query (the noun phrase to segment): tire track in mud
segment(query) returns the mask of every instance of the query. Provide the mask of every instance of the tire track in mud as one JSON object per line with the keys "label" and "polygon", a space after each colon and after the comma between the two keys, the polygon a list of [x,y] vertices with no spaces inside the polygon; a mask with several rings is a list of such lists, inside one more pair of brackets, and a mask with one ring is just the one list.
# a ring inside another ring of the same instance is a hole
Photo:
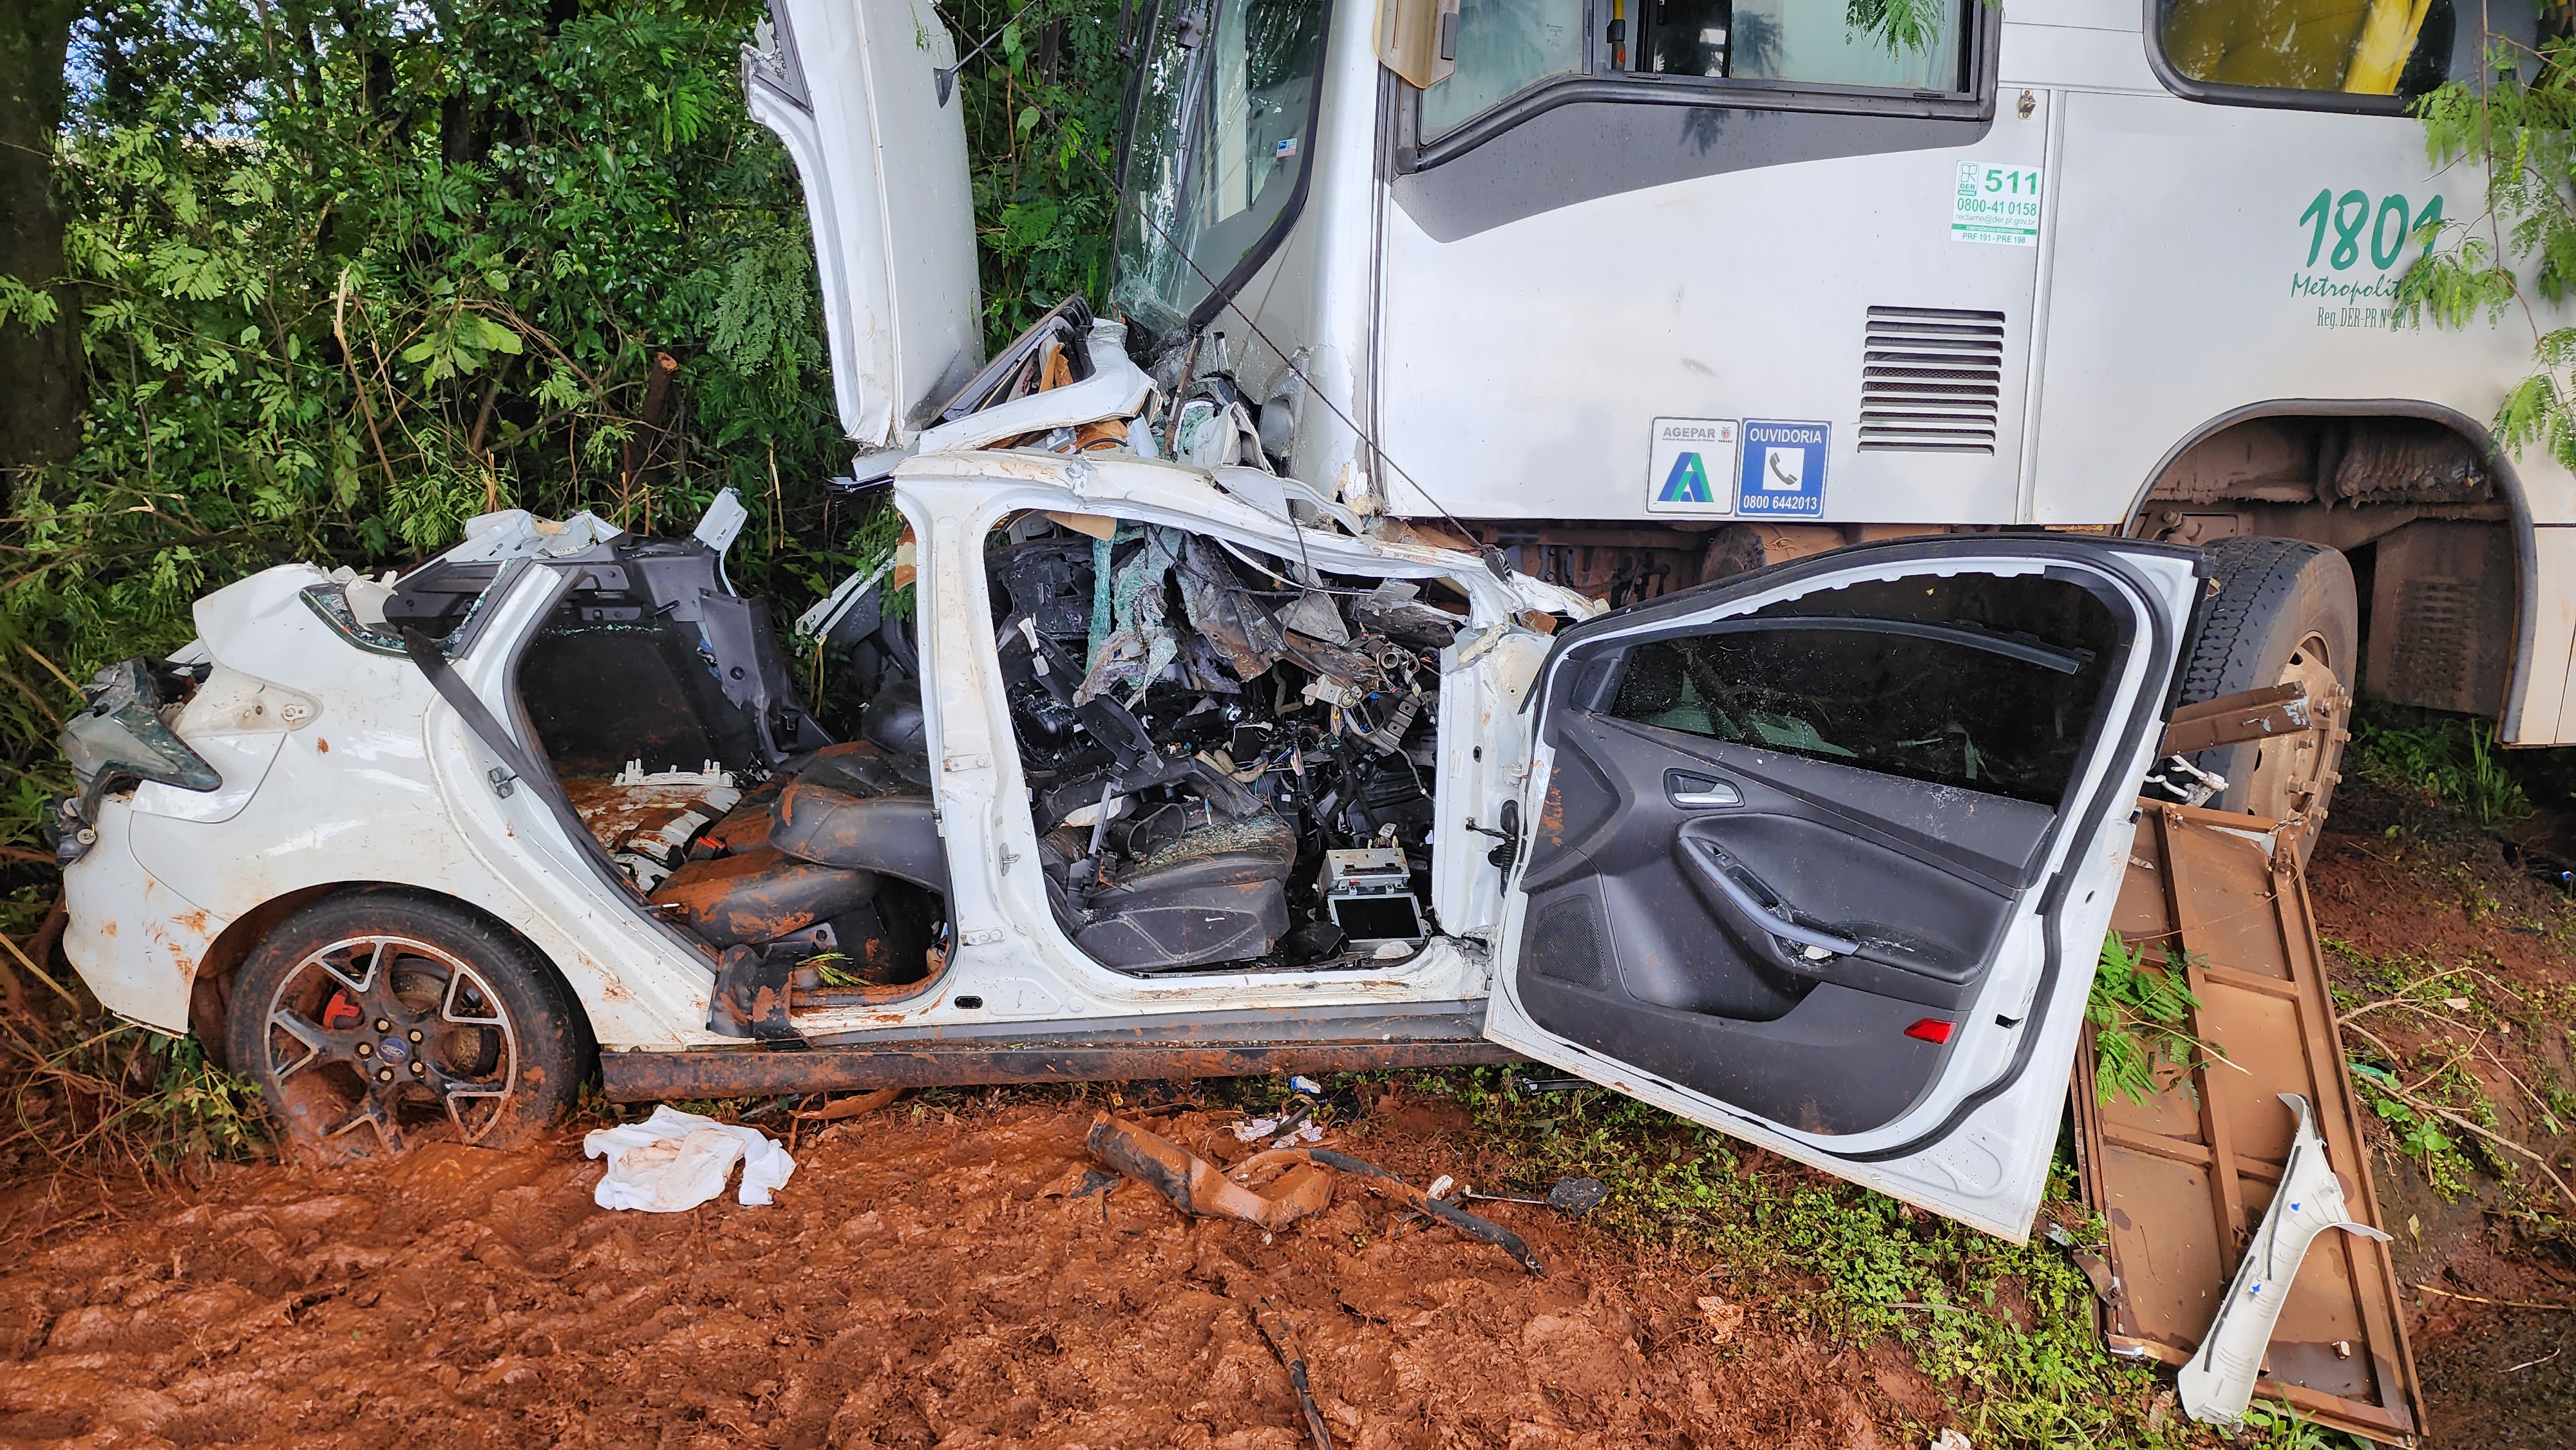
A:
{"label": "tire track in mud", "polygon": [[[1299,1450],[1309,1443],[1286,1372],[1245,1306],[1269,1294],[1292,1320],[1337,1448],[1900,1444],[1891,1392],[1869,1355],[1712,1323],[1693,1305],[1710,1280],[1627,1255],[1604,1236],[1540,1210],[1497,1206],[1551,1269],[1533,1280],[1497,1251],[1343,1186],[1328,1212],[1274,1235],[1232,1221],[1188,1221],[1133,1182],[1077,1199],[1088,1110],[1057,1103],[845,1123],[799,1149],[800,1170],[771,1208],[741,1208],[727,1196],[684,1215],[604,1213],[588,1197],[601,1171],[570,1138],[517,1154],[432,1145],[394,1166],[328,1172],[282,1167],[233,1168],[202,1193],[154,1199],[121,1222],[71,1230],[0,1270],[0,1445],[485,1446],[1174,1446],[1221,1450]],[[1437,1173],[1436,1143],[1398,1132],[1361,1149],[1398,1172]],[[1236,1159],[1248,1151],[1195,1112],[1156,1125],[1203,1155]]]}

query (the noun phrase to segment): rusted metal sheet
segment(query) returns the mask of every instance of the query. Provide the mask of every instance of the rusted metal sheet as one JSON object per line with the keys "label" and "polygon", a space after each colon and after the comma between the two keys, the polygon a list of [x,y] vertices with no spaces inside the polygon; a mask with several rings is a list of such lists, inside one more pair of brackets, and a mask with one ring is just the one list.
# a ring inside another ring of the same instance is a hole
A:
{"label": "rusted metal sheet", "polygon": [[1321,1073],[1485,1064],[1513,1060],[1516,1054],[1480,1037],[1389,1037],[1370,1040],[1098,1044],[1046,1043],[884,1047],[821,1047],[792,1051],[751,1049],[675,1052],[611,1052],[601,1056],[606,1095],[619,1102],[954,1085],[1215,1078],[1287,1072]]}
{"label": "rusted metal sheet", "polygon": [[[2335,1022],[2291,823],[2272,833],[2269,851],[2240,816],[2145,801],[2113,926],[2152,960],[2181,960],[2199,1007],[2188,1028],[2229,1060],[2203,1065],[2147,1103],[2098,1100],[2090,1035],[2078,1056],[2075,1091],[2080,1170],[2087,1201],[2108,1219],[2114,1291],[2100,1311],[2110,1349],[2179,1366],[2195,1351],[2284,1170],[2295,1121],[2275,1095],[2295,1092],[2314,1104],[2328,1159],[2362,1220],[2382,1228],[2351,1087],[2337,1043]],[[2303,1263],[2275,1332],[2257,1394],[2286,1402],[2314,1421],[2386,1443],[2412,1445],[2421,1425],[2421,1397],[2399,1310],[2399,1288],[2386,1245],[2352,1234],[2318,1239]]]}
{"label": "rusted metal sheet", "polygon": [[2220,746],[2258,740],[2313,728],[2315,724],[2304,682],[2294,682],[2245,691],[2175,710],[2169,722],[2159,753],[2187,755]]}

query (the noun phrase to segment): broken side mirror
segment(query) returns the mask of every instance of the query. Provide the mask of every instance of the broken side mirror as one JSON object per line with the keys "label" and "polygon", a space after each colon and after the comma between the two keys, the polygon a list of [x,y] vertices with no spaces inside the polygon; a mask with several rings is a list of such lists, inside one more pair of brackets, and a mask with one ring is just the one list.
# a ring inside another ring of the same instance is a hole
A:
{"label": "broken side mirror", "polygon": [[1381,64],[1418,89],[1426,89],[1449,77],[1455,71],[1458,48],[1459,0],[1381,0],[1377,50]]}

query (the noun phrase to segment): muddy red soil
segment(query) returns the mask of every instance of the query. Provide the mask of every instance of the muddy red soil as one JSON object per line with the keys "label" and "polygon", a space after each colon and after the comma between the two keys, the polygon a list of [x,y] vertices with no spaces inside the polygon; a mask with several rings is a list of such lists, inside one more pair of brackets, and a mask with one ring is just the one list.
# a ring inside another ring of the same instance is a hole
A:
{"label": "muddy red soil", "polygon": [[[1550,1267],[1534,1279],[1500,1253],[1344,1186],[1325,1215],[1274,1235],[1232,1221],[1188,1220],[1136,1182],[1079,1198],[1089,1109],[1059,1102],[913,1119],[903,1107],[827,1129],[772,1207],[717,1202],[677,1216],[601,1212],[574,1139],[514,1155],[437,1145],[392,1168],[323,1174],[274,1166],[230,1169],[188,1203],[115,1206],[0,1271],[0,1441],[11,1444],[338,1446],[1166,1446],[1296,1450],[1309,1442],[1281,1360],[1250,1319],[1248,1301],[1270,1295],[1294,1326],[1337,1447],[1865,1446],[1907,1443],[1885,1428],[1939,1408],[1907,1370],[1766,1336],[1686,1268],[1643,1268],[1547,1209],[1496,1207]],[[1371,1138],[1369,1155],[1399,1171],[1430,1170],[1439,1142],[1397,1128]],[[1243,1156],[1223,1128],[1195,1112],[1157,1119],[1154,1126],[1206,1155]]]}
{"label": "muddy red soil", "polygon": [[[2549,1091],[2576,1087],[2576,902],[2533,870],[2510,862],[2503,844],[2411,802],[2365,788],[2346,793],[2309,866],[2309,885],[2322,937],[2350,948],[2326,957],[2352,1017],[2421,1072],[2455,1060],[2491,1105],[2502,1134],[2544,1155],[2567,1181],[2576,1182],[2576,1135],[2546,1107]],[[2526,1305],[2576,1306],[2576,1248],[2564,1236],[2532,1233],[2531,1206],[2569,1222],[2576,1214],[2526,1163],[2496,1151],[2526,1188],[2521,1209],[2509,1209],[2495,1179],[2481,1176],[2473,1193],[2449,1199],[2434,1191],[2384,1123],[2366,1124],[2384,1220],[2396,1233],[2395,1257],[2425,1401],[2429,1446],[2532,1450],[2576,1445],[2576,1312]],[[2393,993],[2354,958],[2414,960],[2409,974],[2470,968],[2433,993],[2434,1011],[2365,1009]],[[2478,1006],[2452,1015],[2438,999],[2455,989]]]}
{"label": "muddy red soil", "polygon": [[[1308,1443],[1285,1369],[1249,1314],[1250,1300],[1273,1297],[1299,1336],[1334,1444],[1344,1447],[1913,1446],[1946,1421],[1941,1398],[1892,1343],[1850,1350],[1780,1332],[1762,1306],[1730,1303],[1724,1265],[1656,1256],[1542,1209],[1488,1205],[1550,1268],[1534,1279],[1494,1249],[1343,1185],[1326,1214],[1272,1235],[1232,1221],[1191,1221],[1133,1182],[1081,1197],[1090,1104],[1025,1092],[938,1109],[909,1102],[799,1137],[797,1175],[766,1209],[719,1201],[669,1217],[597,1210],[575,1133],[515,1154],[434,1146],[399,1164],[327,1172],[283,1165],[226,1166],[186,1192],[67,1176],[0,1191],[0,1445],[490,1446],[1215,1446],[1294,1450]],[[2576,1140],[2545,1140],[2515,1082],[2576,1084],[2564,1017],[2576,994],[2576,907],[2474,838],[2356,796],[2316,855],[2310,881],[2323,932],[2363,955],[2473,964],[2544,1010],[2510,1035],[2486,1026],[2473,1067],[2507,1131],[2562,1160]],[[2576,1261],[2485,1192],[2445,1202],[2376,1124],[2377,1178],[2399,1249],[2408,1307],[2435,1448],[2576,1446],[2576,1314],[2477,1302],[2576,1303]],[[1395,1096],[1370,1106],[1366,1140],[1342,1145],[1421,1184],[1442,1172],[1482,1173],[1464,1117],[1445,1103]],[[1215,1115],[1181,1111],[1150,1126],[1221,1162],[1245,1155]],[[2365,1019],[2409,1055],[2466,1035],[2394,1009]],[[2346,959],[2330,952],[2342,986],[2375,993]]]}

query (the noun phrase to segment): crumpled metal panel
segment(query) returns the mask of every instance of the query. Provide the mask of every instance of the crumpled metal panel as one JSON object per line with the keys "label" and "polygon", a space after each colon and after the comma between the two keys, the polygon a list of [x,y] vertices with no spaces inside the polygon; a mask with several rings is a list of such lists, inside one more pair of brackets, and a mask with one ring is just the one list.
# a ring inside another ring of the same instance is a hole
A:
{"label": "crumpled metal panel", "polygon": [[[2248,817],[2145,801],[2112,926],[2153,960],[2183,955],[2189,987],[2201,1004],[2188,1029],[2224,1052],[2229,1062],[2206,1064],[2146,1103],[2098,1100],[2089,1028],[2074,1081],[2080,1171],[2087,1202],[2107,1218],[2113,1289],[2100,1310],[2110,1350],[2180,1366],[2197,1350],[2284,1169],[2296,1121],[2277,1094],[2294,1092],[2314,1104],[2329,1159],[2359,1220],[2382,1228],[2353,1093],[2337,1042],[2335,1020],[2291,827],[2279,828],[2268,852]],[[2331,1235],[2311,1247],[2276,1326],[2257,1396],[2288,1403],[2313,1421],[2387,1443],[2411,1445],[2422,1424],[2420,1392],[2399,1309],[2399,1286],[2386,1245],[2354,1235]]]}

